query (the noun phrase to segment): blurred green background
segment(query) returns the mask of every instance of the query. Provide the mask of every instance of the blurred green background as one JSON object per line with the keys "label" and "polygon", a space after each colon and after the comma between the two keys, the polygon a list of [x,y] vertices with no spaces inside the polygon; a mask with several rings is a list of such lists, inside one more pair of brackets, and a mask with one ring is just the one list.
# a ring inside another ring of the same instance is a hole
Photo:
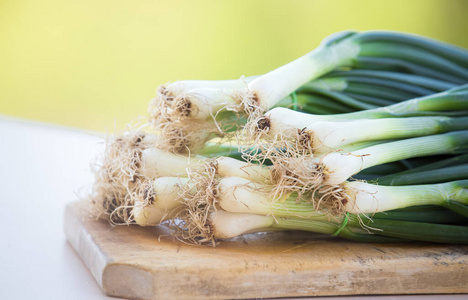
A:
{"label": "blurred green background", "polygon": [[289,1],[264,0],[258,1],[219,1],[79,0],[0,0],[0,114],[8,115],[100,131],[115,131],[139,115],[146,115],[147,103],[155,94],[156,87],[160,84],[179,79],[227,79],[264,73],[302,55],[316,47],[322,38],[334,32],[347,29],[390,29],[420,34],[468,48],[468,0],[433,0]]}

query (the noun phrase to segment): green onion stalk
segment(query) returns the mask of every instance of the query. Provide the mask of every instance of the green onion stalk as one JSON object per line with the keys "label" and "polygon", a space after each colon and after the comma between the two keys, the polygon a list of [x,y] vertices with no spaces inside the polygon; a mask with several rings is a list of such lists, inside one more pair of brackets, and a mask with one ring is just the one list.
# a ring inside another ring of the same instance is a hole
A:
{"label": "green onion stalk", "polygon": [[[283,140],[298,141],[298,147],[309,149],[316,155],[323,154],[338,149],[345,149],[346,145],[372,141],[399,139],[421,136],[431,135],[453,131],[462,130],[468,130],[468,117],[457,118],[432,116],[432,117],[385,118],[379,119],[361,119],[337,121],[324,121],[312,122],[308,126],[301,128],[270,122],[267,135],[273,139],[278,136]],[[264,127],[263,133],[268,128]]]}
{"label": "green onion stalk", "polygon": [[442,206],[457,211],[452,204],[455,202],[461,205],[468,205],[468,192],[467,188],[468,180],[458,180],[449,182],[434,184],[411,185],[399,186],[385,186],[372,184],[358,181],[346,182],[337,187],[331,188],[323,195],[324,201],[331,203],[338,202],[343,211],[357,214],[362,213],[369,214],[413,206],[432,205]]}
{"label": "green onion stalk", "polygon": [[[309,166],[310,170],[309,178],[316,181],[315,186],[319,187],[324,184],[331,185],[339,184],[345,181],[362,170],[389,162],[393,162],[414,157],[418,157],[445,154],[453,154],[466,153],[468,149],[468,131],[454,131],[454,132],[400,140],[376,145],[349,152],[333,152],[317,158],[312,158]],[[306,171],[298,171],[297,173],[303,173]],[[314,185],[311,181],[309,184]]]}
{"label": "green onion stalk", "polygon": [[349,113],[326,115],[315,115],[280,107],[269,110],[264,116],[267,118],[272,118],[275,120],[266,120],[270,123],[275,122],[292,125],[298,128],[302,128],[307,126],[316,121],[324,121],[358,119],[395,118],[396,117],[422,116],[439,116],[443,115],[448,116],[462,116],[467,115],[468,107],[468,84],[450,89],[439,93],[407,100],[387,106]]}
{"label": "green onion stalk", "polygon": [[194,243],[210,243],[216,246],[216,240],[236,237],[243,234],[283,230],[299,230],[340,237],[352,241],[370,243],[397,243],[413,241],[420,241],[446,243],[467,244],[468,232],[467,226],[443,224],[425,223],[408,221],[388,220],[375,218],[371,221],[363,220],[358,216],[351,215],[342,223],[329,221],[323,222],[312,219],[307,219],[291,217],[278,217],[238,213],[232,213],[220,210],[211,213],[207,221],[211,224],[202,236],[185,236],[185,238]]}

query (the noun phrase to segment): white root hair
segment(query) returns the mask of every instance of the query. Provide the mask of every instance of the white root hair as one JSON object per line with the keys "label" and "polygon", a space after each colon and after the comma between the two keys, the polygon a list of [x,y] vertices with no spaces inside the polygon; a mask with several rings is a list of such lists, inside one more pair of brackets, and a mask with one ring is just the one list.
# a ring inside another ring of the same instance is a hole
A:
{"label": "white root hair", "polygon": [[94,205],[95,214],[100,217],[109,219],[114,224],[127,224],[132,222],[131,212],[134,202],[132,195],[135,191],[146,179],[139,171],[141,160],[141,155],[143,150],[153,146],[154,142],[151,138],[146,138],[146,134],[142,131],[137,130],[135,131],[129,131],[122,135],[112,136],[108,138],[105,151],[99,162],[95,164],[93,170],[95,174],[95,181],[92,192],[92,201]]}

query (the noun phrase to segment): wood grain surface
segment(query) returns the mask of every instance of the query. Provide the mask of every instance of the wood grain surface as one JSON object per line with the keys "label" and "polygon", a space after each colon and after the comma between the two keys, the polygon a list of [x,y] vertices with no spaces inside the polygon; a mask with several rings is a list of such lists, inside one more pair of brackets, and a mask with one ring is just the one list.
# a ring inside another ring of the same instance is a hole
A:
{"label": "wood grain surface", "polygon": [[407,244],[361,244],[321,235],[297,232],[276,232],[247,235],[243,237],[224,241],[216,248],[186,245],[171,238],[164,227],[144,228],[133,226],[110,226],[106,221],[92,219],[87,202],[77,202],[67,207],[65,218],[65,229],[67,238],[91,272],[98,283],[108,295],[136,299],[227,299],[293,297],[325,295],[408,294],[468,293],[468,246],[421,243]]}

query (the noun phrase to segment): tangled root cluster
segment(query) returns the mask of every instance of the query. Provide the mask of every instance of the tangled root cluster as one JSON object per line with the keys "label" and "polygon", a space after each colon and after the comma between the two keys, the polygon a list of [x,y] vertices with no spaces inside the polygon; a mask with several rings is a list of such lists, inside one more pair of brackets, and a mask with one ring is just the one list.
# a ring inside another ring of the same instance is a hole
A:
{"label": "tangled root cluster", "polygon": [[139,189],[141,185],[146,179],[139,173],[142,151],[153,145],[154,141],[146,138],[146,134],[141,131],[130,131],[122,135],[110,137],[107,142],[105,151],[100,163],[95,166],[94,170],[95,176],[95,180],[92,197],[96,215],[100,217],[108,218],[114,224],[127,224],[132,222],[131,212],[134,202],[133,194]]}
{"label": "tangled root cluster", "polygon": [[153,123],[153,127],[156,132],[158,132],[161,139],[158,147],[168,152],[181,153],[185,153],[196,152],[201,149],[208,140],[216,136],[214,130],[208,122],[198,122],[196,121],[186,122],[182,120],[168,121],[160,121]]}
{"label": "tangled root cluster", "polygon": [[[201,100],[203,96],[191,91],[175,92],[160,85],[157,92],[157,96],[151,101],[149,106],[150,122],[155,130],[161,135],[163,144],[161,145],[162,149],[172,152],[181,153],[195,152],[203,147],[206,142],[214,137],[221,137],[225,136],[227,132],[232,130],[232,124],[224,124],[216,119],[218,112],[213,112],[210,119],[200,120],[192,117],[192,113],[196,113],[197,109],[191,102],[191,97],[196,97]],[[236,112],[237,108],[234,106],[226,106],[224,110]]]}
{"label": "tangled root cluster", "polygon": [[305,194],[312,193],[322,185],[324,174],[323,166],[312,157],[295,153],[292,155],[278,156],[278,155],[273,158],[273,163],[271,173],[272,182],[275,186],[273,190],[275,197],[281,197],[284,193],[297,192],[299,201]]}
{"label": "tangled root cluster", "polygon": [[[247,124],[243,132],[238,136],[245,136],[252,141],[250,145],[241,149],[244,159],[251,163],[270,164],[271,173],[270,183],[275,186],[272,197],[276,198],[281,198],[284,193],[297,192],[299,197],[319,187],[323,181],[324,171],[322,165],[314,157],[311,150],[309,135],[304,131],[295,129],[286,131],[290,135],[277,134],[273,135],[269,134],[270,126],[270,119],[266,116],[261,116]],[[246,141],[242,140],[237,143],[245,145]]]}
{"label": "tangled root cluster", "polygon": [[353,201],[356,191],[346,189],[341,185],[328,185],[326,186],[322,186],[318,191],[316,199],[314,206],[315,210],[318,210],[330,212],[334,216],[339,216],[345,213],[344,207],[349,201]]}
{"label": "tangled root cluster", "polygon": [[350,201],[354,202],[357,191],[345,187],[341,184],[335,185],[322,185],[326,175],[326,171],[323,165],[318,161],[306,156],[299,156],[297,157],[286,157],[276,160],[271,170],[273,186],[273,197],[280,197],[287,193],[293,192],[297,193],[297,202],[304,201],[311,203],[316,211],[324,212],[331,216],[340,216],[345,214],[344,206]]}
{"label": "tangled root cluster", "polygon": [[272,161],[284,157],[288,157],[292,155],[297,156],[312,156],[314,152],[312,144],[312,137],[308,131],[304,129],[298,129],[288,125],[281,125],[281,128],[273,128],[273,126],[279,126],[272,123],[272,120],[266,115],[261,115],[254,119],[250,119],[241,132],[237,135],[238,144],[244,145],[243,152],[246,160],[259,162]]}
{"label": "tangled root cluster", "polygon": [[154,130],[159,133],[161,139],[159,147],[169,152],[182,153],[186,153],[190,151],[195,151],[203,147],[205,142],[219,133],[217,125],[213,122],[201,120],[194,120],[189,118],[190,112],[190,102],[181,95],[177,97],[171,93],[165,92],[163,87],[158,88],[158,96],[151,101],[149,106],[150,120]]}
{"label": "tangled root cluster", "polygon": [[265,113],[265,109],[261,106],[257,95],[254,93],[247,91],[245,92],[236,96],[240,99],[240,106],[243,112],[249,119],[250,120],[254,120],[261,116]]}
{"label": "tangled root cluster", "polygon": [[238,144],[243,145],[252,149],[253,146],[257,150],[261,150],[266,142],[271,144],[271,139],[269,134],[270,130],[270,119],[267,117],[262,115],[253,119],[249,119],[243,128],[238,133],[236,137]]}
{"label": "tangled root cluster", "polygon": [[258,145],[260,141],[267,140],[270,129],[270,121],[268,117],[264,116],[265,110],[261,107],[255,94],[249,93],[247,92],[236,97],[239,99],[240,106],[244,114],[247,118],[246,123],[236,136],[238,143],[247,146],[254,146]]}
{"label": "tangled root cluster", "polygon": [[217,244],[211,224],[210,218],[212,212],[217,210],[218,196],[219,194],[216,162],[213,160],[196,168],[192,168],[189,172],[189,180],[186,185],[182,187],[182,193],[180,198],[182,202],[181,209],[176,215],[177,221],[171,222],[171,227],[175,229],[175,237],[186,243],[199,245],[204,244],[209,244],[213,246]]}

